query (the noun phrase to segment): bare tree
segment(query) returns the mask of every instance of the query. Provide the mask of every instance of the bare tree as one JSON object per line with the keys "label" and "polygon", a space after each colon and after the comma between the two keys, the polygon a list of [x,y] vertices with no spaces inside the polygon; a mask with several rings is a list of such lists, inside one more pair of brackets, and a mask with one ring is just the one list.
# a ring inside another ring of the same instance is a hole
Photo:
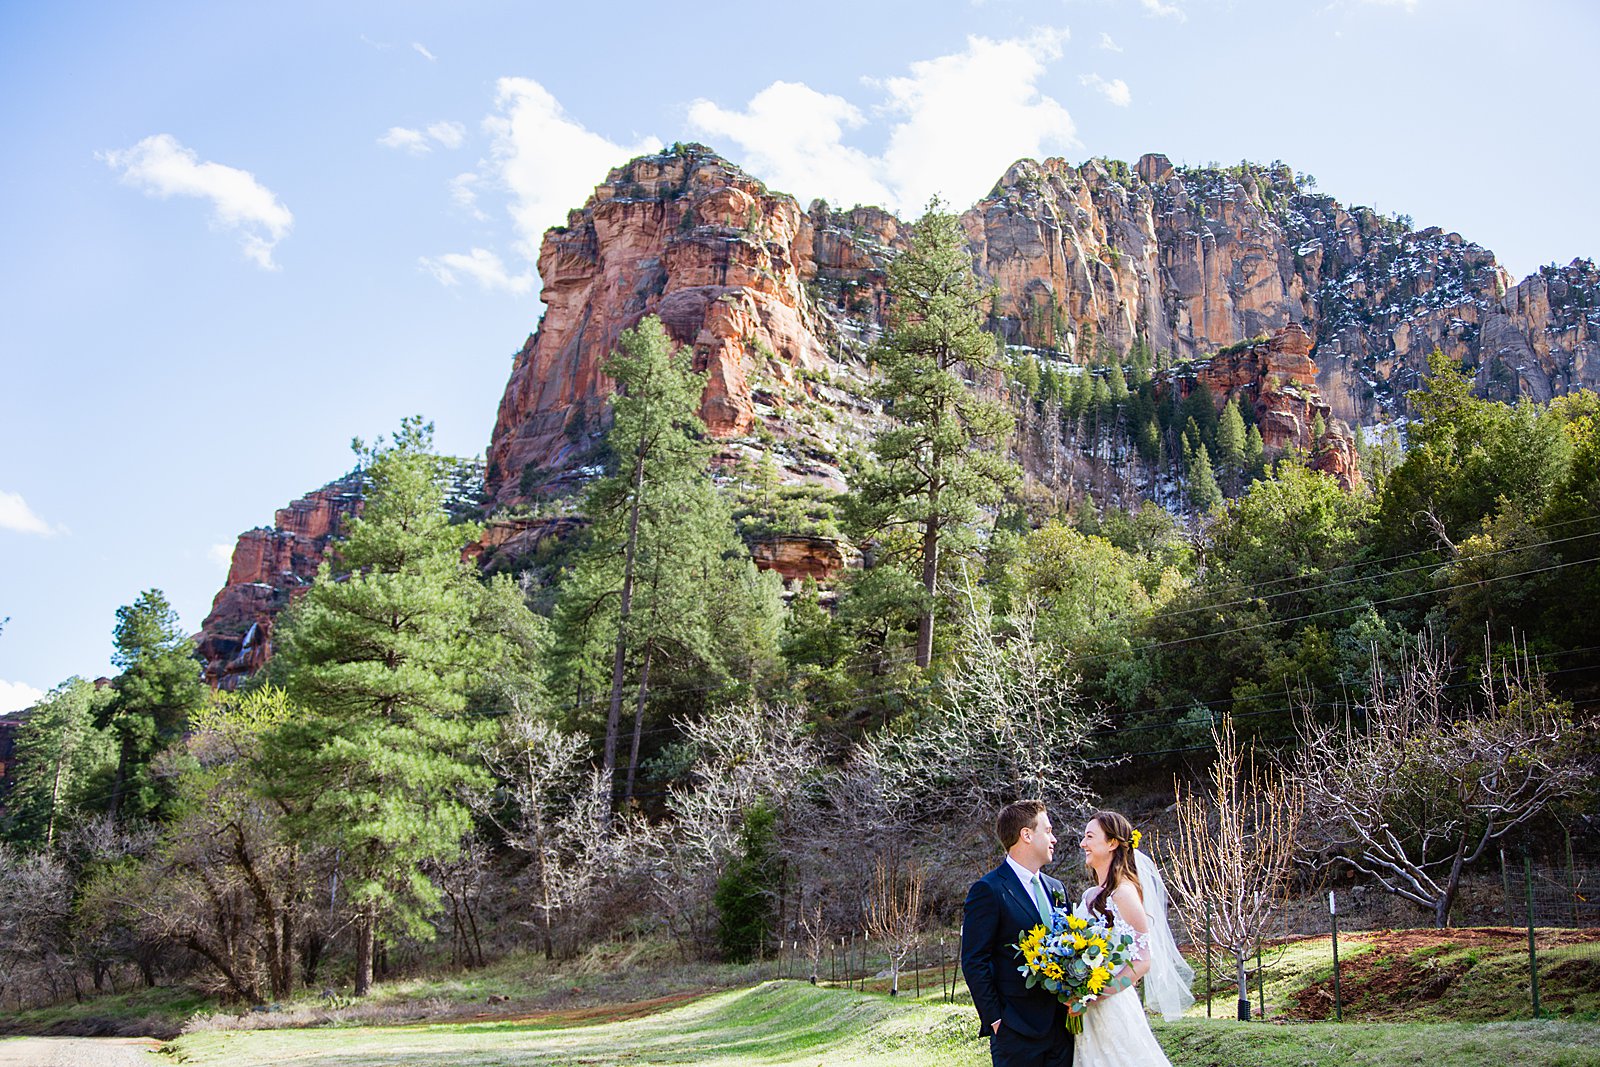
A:
{"label": "bare tree", "polygon": [[562,919],[575,903],[590,896],[601,884],[615,884],[628,868],[648,864],[648,831],[636,815],[611,816],[611,779],[603,772],[586,771],[588,743],[581,735],[564,733],[544,720],[520,711],[505,719],[499,740],[484,751],[484,759],[498,779],[502,797],[510,802],[503,807],[492,797],[476,797],[475,807],[497,824],[511,848],[529,855],[530,902],[547,958],[554,958],[562,946]]}
{"label": "bare tree", "polygon": [[1039,797],[1055,812],[1088,812],[1095,801],[1086,774],[1095,764],[1085,756],[1093,729],[1103,721],[1101,713],[1077,697],[1075,674],[1058,649],[1035,636],[1035,606],[1026,602],[1010,622],[1009,633],[1000,633],[989,608],[966,583],[966,635],[946,682],[941,707],[902,730],[880,734],[865,745],[883,767],[885,796],[891,805],[917,813],[917,821],[987,823],[997,808],[1018,798]]}
{"label": "bare tree", "polygon": [[1304,812],[1304,788],[1277,764],[1258,768],[1253,747],[1241,749],[1229,715],[1211,729],[1216,755],[1209,772],[1209,788],[1204,792],[1186,791],[1181,781],[1175,783],[1178,834],[1167,871],[1182,905],[1180,912],[1194,942],[1204,941],[1205,918],[1209,915],[1210,937],[1234,955],[1240,1019],[1250,1018],[1246,966],[1270,917],[1277,910],[1286,891],[1296,849],[1296,834]]}
{"label": "bare tree", "polygon": [[[716,885],[736,851],[747,810],[764,802],[776,814],[778,838],[782,841],[806,805],[802,794],[820,780],[823,755],[809,732],[801,706],[782,702],[755,706],[718,708],[701,719],[679,721],[686,741],[697,754],[690,786],[670,788],[667,803],[672,819],[655,879],[656,894],[680,943],[703,949],[709,942],[714,917],[709,907]],[[788,854],[781,855],[780,898],[790,875]]]}
{"label": "bare tree", "polygon": [[805,934],[805,941],[810,967],[809,981],[814,985],[819,981],[820,962],[825,946],[831,941],[830,928],[826,922],[824,901],[821,895],[817,893],[808,904],[803,904],[800,910],[800,925]]}
{"label": "bare tree", "polygon": [[889,959],[892,997],[898,995],[900,974],[907,958],[911,956],[921,937],[923,921],[923,894],[926,875],[922,868],[914,864],[903,866],[881,855],[875,863],[872,889],[869,897],[866,918],[866,935],[882,944]]}
{"label": "bare tree", "polygon": [[59,1000],[68,985],[75,995],[80,991],[70,956],[68,928],[73,916],[73,887],[69,871],[52,852],[24,853],[0,841],[0,1006],[9,998],[17,1009],[31,1007],[45,999]]}
{"label": "bare tree", "polygon": [[1310,862],[1320,866],[1343,864],[1375,880],[1382,888],[1431,911],[1438,928],[1448,926],[1464,868],[1557,801],[1581,791],[1595,767],[1587,724],[1575,718],[1569,705],[1553,697],[1524,649],[1498,661],[1487,648],[1478,699],[1451,700],[1451,664],[1447,649],[1423,635],[1392,675],[1375,655],[1369,696],[1341,726],[1301,719],[1302,752],[1294,772],[1308,796],[1308,812],[1322,839]]}

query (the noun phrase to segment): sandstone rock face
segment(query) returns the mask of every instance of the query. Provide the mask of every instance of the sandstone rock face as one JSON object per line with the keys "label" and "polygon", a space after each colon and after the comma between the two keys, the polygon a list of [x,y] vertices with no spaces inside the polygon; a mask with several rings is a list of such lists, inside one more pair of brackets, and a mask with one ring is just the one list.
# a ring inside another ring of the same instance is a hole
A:
{"label": "sandstone rock face", "polygon": [[[539,328],[518,354],[502,401],[488,454],[488,489],[502,505],[523,495],[525,471],[554,472],[580,463],[597,443],[609,417],[607,403],[612,387],[602,368],[621,332],[649,313],[658,315],[675,341],[693,348],[695,368],[709,374],[700,412],[713,436],[731,438],[749,434],[786,398],[804,399],[807,376],[822,376],[831,361],[825,343],[831,331],[806,285],[831,268],[836,288],[871,290],[884,265],[865,241],[828,226],[818,255],[813,216],[702,147],[692,145],[637,160],[615,170],[565,226],[547,232],[538,262],[547,309]],[[891,238],[898,225],[889,215],[864,213],[860,222]]]}
{"label": "sandstone rock face", "polygon": [[332,539],[341,535],[346,522],[361,510],[361,475],[352,473],[276,511],[275,526],[253,529],[239,536],[225,585],[219,592],[196,640],[205,679],[214,687],[230,690],[265,664],[272,654],[272,631],[275,618],[291,599],[309,587]]}
{"label": "sandstone rock face", "polygon": [[[1343,206],[1283,165],[1181,169],[1153,153],[1131,167],[1116,161],[1019,160],[962,219],[977,274],[998,292],[990,327],[1009,343],[1033,347],[1046,359],[1076,360],[1091,330],[1099,352],[1123,354],[1139,338],[1165,363],[1195,358],[1296,325],[1312,340],[1325,422],[1362,423],[1403,411],[1435,345],[1473,370],[1485,396],[1547,398],[1576,388],[1600,388],[1600,272],[1587,260],[1540,272],[1515,286],[1491,253],[1455,234]],[[547,233],[540,257],[546,314],[517,357],[490,444],[489,490],[495,503],[509,503],[582,465],[605,425],[611,386],[600,368],[621,329],[656,312],[710,376],[701,411],[713,433],[732,442],[775,439],[787,477],[842,484],[836,454],[867,434],[879,414],[865,396],[865,352],[886,321],[885,268],[904,243],[902,221],[878,208],[800,207],[701,146],[690,145],[618,167],[564,226]],[[1287,408],[1272,414],[1272,432],[1286,439],[1304,432],[1304,418]],[[828,411],[839,428],[816,428],[815,413]]]}
{"label": "sandstone rock face", "polygon": [[[1300,325],[1289,325],[1262,342],[1237,345],[1188,366],[1173,379],[1185,396],[1202,382],[1212,393],[1220,410],[1231,397],[1250,407],[1268,452],[1296,448],[1310,453],[1313,467],[1336,477],[1347,490],[1361,485],[1360,467],[1352,432],[1344,422],[1336,418],[1317,388],[1318,367],[1311,357],[1313,341]],[[1325,430],[1320,440],[1314,436],[1314,424],[1320,416]]]}
{"label": "sandstone rock face", "polygon": [[828,582],[838,577],[848,567],[860,565],[860,555],[849,543],[835,538],[796,534],[767,536],[757,539],[750,546],[752,559],[759,569],[775,571],[787,582],[802,581],[807,578]]}

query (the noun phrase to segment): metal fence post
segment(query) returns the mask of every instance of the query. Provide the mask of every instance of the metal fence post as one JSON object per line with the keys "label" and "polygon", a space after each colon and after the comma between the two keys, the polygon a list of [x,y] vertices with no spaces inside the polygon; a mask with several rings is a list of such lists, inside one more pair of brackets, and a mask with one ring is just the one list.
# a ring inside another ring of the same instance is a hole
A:
{"label": "metal fence post", "polygon": [[1582,926],[1580,911],[1580,900],[1578,892],[1574,856],[1570,831],[1567,827],[1563,825],[1567,871],[1568,896],[1571,912],[1571,922],[1574,927]]}
{"label": "metal fence post", "polygon": [[1342,1022],[1342,999],[1340,981],[1340,966],[1338,946],[1338,925],[1335,895],[1334,891],[1330,889],[1328,900],[1332,934],[1333,973],[1336,1022]]}
{"label": "metal fence post", "polygon": [[913,963],[915,987],[915,996],[919,1001],[921,996],[920,987],[920,944],[914,944],[913,953]]}
{"label": "metal fence post", "polygon": [[947,982],[946,963],[946,947],[945,940],[941,937],[940,942],[941,986],[941,996],[947,1003],[951,999],[946,993]]}
{"label": "metal fence post", "polygon": [[1507,859],[1505,851],[1502,847],[1499,852],[1503,889],[1503,898],[1508,927],[1510,925],[1514,916],[1513,900]]}
{"label": "metal fence post", "polygon": [[1540,1017],[1540,1009],[1535,931],[1534,895],[1533,888],[1533,862],[1531,848],[1525,856],[1525,873],[1527,916],[1527,927],[1529,954],[1532,1015],[1536,1020]]}
{"label": "metal fence post", "polygon": [[1207,993],[1206,1002],[1207,1018],[1212,1018],[1212,930],[1211,917],[1212,913],[1211,904],[1208,898],[1206,905],[1205,934],[1205,952],[1206,986]]}

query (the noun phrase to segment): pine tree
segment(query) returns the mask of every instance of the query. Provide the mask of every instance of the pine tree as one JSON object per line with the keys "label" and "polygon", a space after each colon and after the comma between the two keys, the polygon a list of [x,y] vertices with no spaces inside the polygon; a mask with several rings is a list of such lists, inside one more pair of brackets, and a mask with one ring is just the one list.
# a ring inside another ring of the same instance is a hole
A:
{"label": "pine tree", "polygon": [[1243,468],[1248,479],[1254,480],[1264,474],[1265,456],[1264,442],[1258,426],[1252,424],[1249,428],[1243,455]]}
{"label": "pine tree", "polygon": [[[613,423],[606,438],[617,467],[592,485],[585,506],[592,523],[589,538],[562,589],[555,616],[558,685],[597,694],[603,685],[608,695],[601,771],[614,780],[618,764],[623,705],[632,693],[633,727],[623,799],[633,795],[652,680],[667,666],[689,667],[718,684],[755,669],[776,648],[780,612],[769,580],[758,575],[736,533],[727,504],[716,491],[709,472],[711,451],[698,410],[705,378],[690,371],[691,350],[674,348],[660,321],[652,315],[623,335],[606,371],[618,383]],[[758,467],[757,489],[774,508],[780,476],[770,451]],[[597,655],[603,648],[608,669],[602,673]]]}
{"label": "pine tree", "polygon": [[1190,476],[1189,493],[1192,506],[1200,513],[1210,513],[1221,505],[1223,497],[1214,476],[1208,449],[1203,444],[1196,452],[1192,471]]}
{"label": "pine tree", "polygon": [[467,693],[485,653],[471,626],[481,593],[473,569],[461,559],[461,547],[481,534],[476,524],[451,525],[444,507],[444,464],[430,452],[432,426],[408,417],[391,445],[361,451],[367,457],[365,506],[281,631],[282,673],[290,700],[302,710],[264,740],[268,787],[290,813],[286,823],[297,838],[323,845],[339,857],[339,893],[357,933],[356,994],[370,990],[375,939],[388,932],[427,936],[426,918],[439,904],[439,889],[420,873],[423,863],[455,856],[472,818],[461,796],[468,786],[482,786],[485,775],[471,754],[476,732],[465,714]]}
{"label": "pine tree", "polygon": [[909,246],[892,264],[889,272],[890,320],[888,331],[873,353],[881,375],[873,393],[888,406],[894,422],[873,441],[874,463],[859,480],[851,505],[855,525],[863,535],[876,536],[908,527],[918,535],[913,543],[887,543],[888,554],[908,560],[919,575],[924,594],[915,661],[923,669],[931,663],[941,555],[951,534],[960,536],[978,523],[981,505],[996,503],[1017,476],[1003,449],[1013,423],[1002,407],[979,396],[961,374],[993,370],[993,344],[981,329],[985,296],[973,276],[965,236],[955,215],[940,211],[936,201],[911,230]]}
{"label": "pine tree", "polygon": [[1230,398],[1224,408],[1217,431],[1218,459],[1224,485],[1229,495],[1236,495],[1239,490],[1240,479],[1245,467],[1245,454],[1248,436],[1236,398]]}
{"label": "pine tree", "polygon": [[109,770],[117,752],[110,736],[94,726],[97,715],[114,696],[110,690],[99,690],[91,683],[75,677],[57,687],[40,700],[18,729],[8,776],[13,783],[5,799],[3,820],[0,824],[8,841],[52,850],[66,822],[86,798],[87,787],[96,774]]}
{"label": "pine tree", "polygon": [[112,662],[123,670],[112,683],[116,695],[106,708],[106,720],[118,748],[117,764],[109,799],[109,813],[115,818],[148,818],[158,815],[167,792],[150,772],[149,763],[156,753],[181,735],[191,714],[203,705],[205,692],[192,644],[181,625],[178,615],[159,589],[149,589],[132,604],[118,608]]}

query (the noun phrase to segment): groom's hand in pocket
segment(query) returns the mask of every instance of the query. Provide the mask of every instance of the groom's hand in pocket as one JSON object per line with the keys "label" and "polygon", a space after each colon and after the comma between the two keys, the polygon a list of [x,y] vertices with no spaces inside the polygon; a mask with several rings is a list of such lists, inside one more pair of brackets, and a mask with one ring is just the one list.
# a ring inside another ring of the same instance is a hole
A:
{"label": "groom's hand in pocket", "polygon": [[1002,1020],[997,1019],[992,1025],[992,1032],[997,1035],[1002,1024]]}

